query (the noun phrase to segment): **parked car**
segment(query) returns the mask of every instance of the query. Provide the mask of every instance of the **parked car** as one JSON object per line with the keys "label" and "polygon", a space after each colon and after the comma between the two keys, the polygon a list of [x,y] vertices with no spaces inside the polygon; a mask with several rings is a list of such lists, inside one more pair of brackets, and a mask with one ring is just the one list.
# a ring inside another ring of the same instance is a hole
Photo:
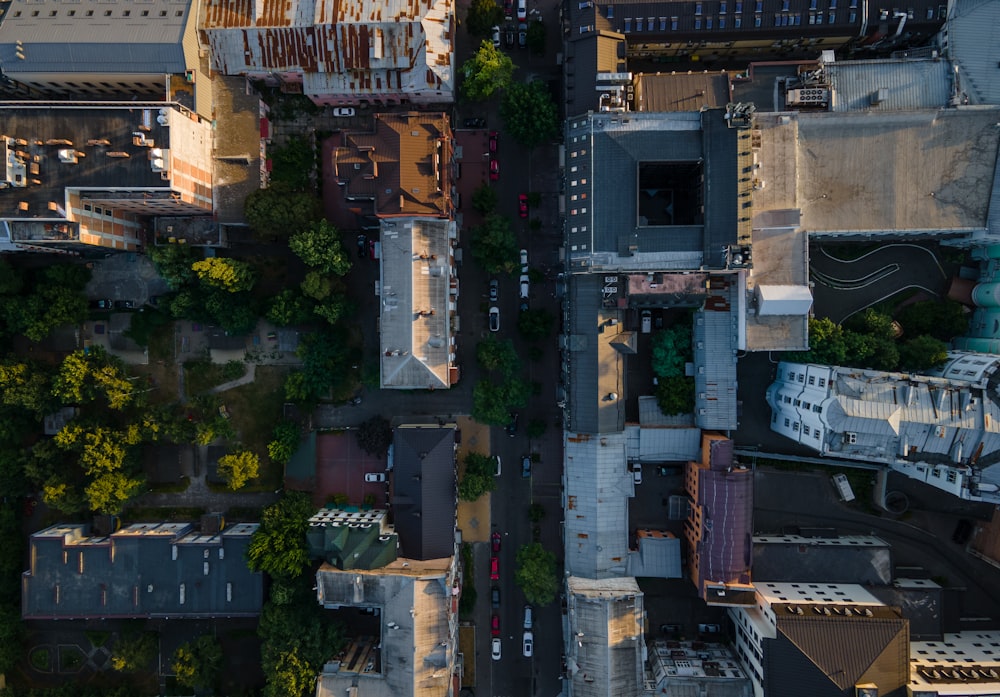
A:
{"label": "parked car", "polygon": [[501,535],[498,531],[494,531],[491,536],[491,549],[494,556],[498,555],[501,549]]}
{"label": "parked car", "polygon": [[491,31],[492,37],[493,47],[499,49],[501,46],[500,26],[493,26]]}
{"label": "parked car", "polygon": [[376,483],[383,483],[387,480],[384,472],[379,472],[377,473],[366,473],[364,478],[365,482]]}
{"label": "parked car", "polygon": [[525,631],[523,634],[523,656],[530,658],[533,654],[533,635],[532,631]]}
{"label": "parked car", "polygon": [[515,36],[515,31],[513,25],[507,25],[505,32],[505,38],[506,48],[511,49],[514,47],[516,39]]}
{"label": "parked car", "polygon": [[531,605],[524,605],[524,614],[523,627],[526,631],[532,629],[533,623],[533,609]]}
{"label": "parked car", "polygon": [[513,18],[514,12],[514,0],[504,0],[504,15],[505,19],[509,20]]}
{"label": "parked car", "polygon": [[337,107],[333,109],[333,116],[338,117],[350,117],[355,116],[356,112],[354,108],[350,107]]}
{"label": "parked car", "polygon": [[973,525],[968,519],[960,519],[957,523],[952,538],[953,542],[960,545],[965,545],[968,541],[973,531]]}
{"label": "parked car", "polygon": [[527,44],[527,24],[523,22],[518,25],[518,44],[520,48],[525,48]]}
{"label": "parked car", "polygon": [[463,123],[464,128],[482,128],[486,126],[486,122],[485,119],[478,117],[474,117],[470,118],[466,118]]}
{"label": "parked car", "polygon": [[499,177],[499,163],[497,159],[491,159],[489,167],[489,179],[492,181],[498,181]]}
{"label": "parked car", "polygon": [[498,557],[494,556],[490,560],[490,580],[499,580],[499,562]]}
{"label": "parked car", "polygon": [[368,245],[369,257],[372,261],[377,259],[376,246],[376,241],[373,239],[368,239]]}
{"label": "parked car", "polygon": [[651,329],[651,312],[648,310],[643,310],[641,314],[641,332],[645,334],[650,333]]}
{"label": "parked car", "polygon": [[506,427],[506,431],[508,436],[512,437],[516,434],[518,421],[518,413],[513,411],[510,415],[510,421]]}
{"label": "parked car", "polygon": [[637,462],[631,464],[631,470],[633,475],[634,483],[637,485],[642,483],[642,471],[641,464]]}
{"label": "parked car", "polygon": [[518,203],[519,217],[524,218],[528,218],[528,198],[526,194],[522,193],[518,197]]}
{"label": "parked car", "polygon": [[681,624],[660,624],[660,631],[662,634],[670,636],[679,634],[681,631]]}
{"label": "parked car", "polygon": [[491,633],[493,637],[498,637],[500,633],[500,620],[498,614],[494,613],[491,617]]}
{"label": "parked car", "polygon": [[116,309],[134,309],[136,305],[133,301],[129,300],[115,300],[112,306]]}
{"label": "parked car", "polygon": [[530,456],[526,455],[522,457],[522,477],[527,478],[531,476],[531,460]]}
{"label": "parked car", "polygon": [[98,299],[89,301],[89,307],[93,309],[110,310],[113,306],[113,301],[110,299]]}
{"label": "parked car", "polygon": [[527,17],[527,0],[517,0],[517,18],[519,22],[525,22]]}
{"label": "parked car", "polygon": [[699,633],[704,634],[716,634],[720,632],[720,625],[716,624],[699,624],[698,629]]}
{"label": "parked car", "polygon": [[519,282],[520,296],[518,296],[522,299],[527,299],[529,295],[529,276],[526,274],[521,274],[519,278]]}
{"label": "parked car", "polygon": [[501,660],[501,641],[499,637],[494,637],[491,641],[491,652],[492,660],[497,661]]}
{"label": "parked car", "polygon": [[489,328],[491,332],[498,332],[500,328],[500,312],[498,307],[494,306],[489,309]]}
{"label": "parked car", "polygon": [[501,463],[501,459],[499,455],[492,456],[495,461],[495,476],[500,477],[502,472]]}
{"label": "parked car", "polygon": [[498,609],[500,606],[500,588],[494,585],[491,589],[491,607],[494,609]]}
{"label": "parked car", "polygon": [[521,273],[527,274],[528,270],[528,253],[526,249],[521,249],[519,255],[520,255]]}
{"label": "parked car", "polygon": [[363,260],[366,256],[367,248],[368,243],[367,236],[363,234],[359,234],[357,238],[357,245],[359,258]]}
{"label": "parked car", "polygon": [[489,131],[489,152],[491,153],[491,157],[495,158],[496,154],[498,150],[498,131]]}
{"label": "parked car", "polygon": [[499,284],[497,279],[491,279],[489,283],[489,298],[490,302],[497,302],[499,297]]}

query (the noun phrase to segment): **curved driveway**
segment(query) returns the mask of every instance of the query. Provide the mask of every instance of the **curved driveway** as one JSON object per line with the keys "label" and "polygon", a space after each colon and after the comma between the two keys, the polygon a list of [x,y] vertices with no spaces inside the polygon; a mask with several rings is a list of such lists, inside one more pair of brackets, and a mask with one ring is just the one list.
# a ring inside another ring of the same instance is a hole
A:
{"label": "curved driveway", "polygon": [[923,290],[937,297],[942,297],[947,289],[948,278],[933,251],[925,247],[913,244],[899,243],[881,247],[853,260],[840,260],[819,246],[810,261],[810,275],[814,285],[815,314],[820,317],[828,317],[836,323],[842,322],[853,314],[882,301],[903,290],[914,288]]}

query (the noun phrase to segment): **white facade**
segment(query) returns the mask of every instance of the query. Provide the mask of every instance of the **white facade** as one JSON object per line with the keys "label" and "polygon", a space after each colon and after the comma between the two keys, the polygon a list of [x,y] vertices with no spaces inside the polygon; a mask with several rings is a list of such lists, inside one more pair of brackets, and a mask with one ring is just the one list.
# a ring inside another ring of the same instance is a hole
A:
{"label": "white facade", "polygon": [[825,455],[885,464],[897,471],[960,497],[973,500],[1000,501],[1000,471],[995,463],[1000,462],[1000,410],[991,381],[1000,363],[1000,357],[983,354],[951,353],[949,362],[934,375],[918,375],[784,362],[778,365],[775,382],[767,389],[767,401],[772,410],[771,429]]}
{"label": "white facade", "polygon": [[793,315],[800,316],[807,315],[812,306],[813,301],[811,292],[807,286],[789,285],[758,285],[755,289],[758,315],[764,316],[781,315]]}

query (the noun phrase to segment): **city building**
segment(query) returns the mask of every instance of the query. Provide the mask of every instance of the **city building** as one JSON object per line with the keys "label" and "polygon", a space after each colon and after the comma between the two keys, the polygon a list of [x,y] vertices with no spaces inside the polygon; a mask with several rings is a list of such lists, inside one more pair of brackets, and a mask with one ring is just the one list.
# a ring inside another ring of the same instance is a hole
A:
{"label": "city building", "polygon": [[25,102],[0,104],[0,249],[78,253],[97,247],[115,250],[135,250],[152,240],[152,220],[157,217],[211,216],[213,209],[212,123],[176,103],[137,102],[101,104],[68,102],[51,104]]}
{"label": "city building", "polygon": [[358,630],[351,634],[347,647],[323,666],[317,684],[316,697],[339,697],[348,693],[375,697],[453,697],[459,695],[460,667],[458,659],[458,600],[460,593],[456,556],[425,561],[400,558],[384,566],[368,569],[341,570],[324,563],[316,573],[316,588],[319,605],[326,610],[349,613],[351,625]]}
{"label": "city building", "polygon": [[888,543],[874,535],[852,535],[831,537],[796,534],[753,535],[753,576],[756,581],[820,583],[848,583],[874,585],[885,585],[891,583],[893,570],[891,548]]}
{"label": "city building", "polygon": [[649,651],[649,667],[654,685],[652,689],[653,694],[684,695],[707,695],[713,697],[751,697],[753,693],[751,683],[726,645],[718,643],[666,640],[658,637],[646,645]]}
{"label": "city building", "polygon": [[754,583],[756,599],[749,607],[729,608],[729,614],[734,626],[736,654],[753,684],[754,697],[799,697],[806,694],[817,697],[873,697],[904,694],[909,680],[909,624],[897,608],[885,605],[861,585],[814,583]]}
{"label": "city building", "polygon": [[134,99],[178,102],[206,119],[212,117],[212,83],[207,61],[203,61],[196,30],[198,4],[188,0],[145,0],[138,5],[128,2],[41,0],[13,0],[0,7],[0,92],[8,99]]}
{"label": "city building", "polygon": [[944,27],[936,38],[942,54],[953,60],[963,99],[974,105],[1000,105],[1000,79],[997,75],[996,62],[990,52],[984,48],[990,46],[995,39],[993,28],[1000,24],[1000,7],[993,3],[974,0],[955,0],[948,5],[948,15]]}
{"label": "city building", "polygon": [[202,6],[199,24],[201,43],[209,48],[213,69],[227,75],[242,75],[280,87],[286,92],[303,94],[319,105],[411,104],[452,103],[455,89],[454,40],[457,29],[457,16],[453,0],[420,3],[401,0],[387,4],[373,0],[355,0],[345,4],[317,3],[312,0],[255,0],[250,4],[237,0],[207,0]]}
{"label": "city building", "polygon": [[199,530],[187,523],[137,523],[107,535],[92,533],[86,524],[57,524],[30,535],[30,567],[22,576],[22,615],[24,619],[96,619],[125,618],[150,619],[196,619],[259,616],[264,601],[262,573],[250,571],[246,563],[246,550],[258,524],[238,524],[222,529],[219,517],[206,516]]}
{"label": "city building", "polygon": [[382,568],[397,559],[398,538],[387,518],[387,511],[376,509],[353,511],[332,507],[325,507],[309,518],[309,527],[306,534],[310,557],[323,559],[326,563],[342,571]]}
{"label": "city building", "polygon": [[456,425],[403,424],[394,429],[391,481],[391,499],[394,525],[399,537],[400,556],[421,561],[456,557],[456,516],[457,494]]}
{"label": "city building", "polygon": [[915,697],[966,697],[991,695],[1000,692],[1000,631],[964,631],[946,634],[938,641],[913,641],[910,645],[910,678],[908,692]]}
{"label": "city building", "polygon": [[739,464],[734,458],[732,441],[718,434],[704,433],[702,437],[701,462],[688,462],[685,475],[685,486],[689,500],[689,517],[685,524],[688,571],[700,597],[709,605],[729,606],[754,605],[754,589],[750,583],[752,558],[753,471]]}
{"label": "city building", "polygon": [[947,363],[926,375],[895,373],[811,364],[779,363],[774,382],[767,389],[766,398],[772,412],[770,429],[824,455],[885,465],[898,472],[965,499],[1000,502],[1000,420],[1000,407],[995,398],[1000,357],[987,354],[951,352]]}
{"label": "city building", "polygon": [[567,609],[564,618],[566,677],[564,689],[568,697],[605,697],[609,695],[640,695],[645,689],[644,655],[646,650],[643,632],[644,597],[634,578],[585,579],[569,575],[566,580]]}

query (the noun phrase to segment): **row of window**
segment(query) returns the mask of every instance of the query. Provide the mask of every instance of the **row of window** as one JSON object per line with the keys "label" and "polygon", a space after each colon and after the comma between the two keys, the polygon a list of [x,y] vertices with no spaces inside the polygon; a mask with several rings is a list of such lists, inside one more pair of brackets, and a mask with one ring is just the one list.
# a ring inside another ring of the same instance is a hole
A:
{"label": "row of window", "polygon": [[[150,17],[150,10],[143,10],[137,15],[143,17]],[[83,16],[90,17],[94,16],[94,10],[87,10],[82,13]],[[47,15],[49,17],[58,17],[58,10],[50,10]],[[74,17],[78,14],[76,10],[68,10],[65,16]],[[131,16],[131,10],[123,10],[121,16],[126,18]],[[36,17],[40,16],[40,10],[35,10],[30,12],[30,17]],[[157,13],[159,17],[166,17],[169,13],[165,10],[161,10]],[[175,10],[175,17],[182,17],[184,14],[184,10]],[[102,16],[107,17],[112,16],[113,10],[105,10]],[[22,16],[22,11],[18,10],[13,13],[13,17],[17,18]]]}
{"label": "row of window", "polygon": [[[797,373],[794,371],[789,371],[787,375],[787,380],[790,382],[797,380],[801,384],[805,382],[806,373]],[[808,384],[811,386],[816,385],[816,375],[808,375]],[[826,379],[822,377],[818,379],[818,387],[822,388],[826,386]],[[780,373],[778,377],[780,378]]]}

